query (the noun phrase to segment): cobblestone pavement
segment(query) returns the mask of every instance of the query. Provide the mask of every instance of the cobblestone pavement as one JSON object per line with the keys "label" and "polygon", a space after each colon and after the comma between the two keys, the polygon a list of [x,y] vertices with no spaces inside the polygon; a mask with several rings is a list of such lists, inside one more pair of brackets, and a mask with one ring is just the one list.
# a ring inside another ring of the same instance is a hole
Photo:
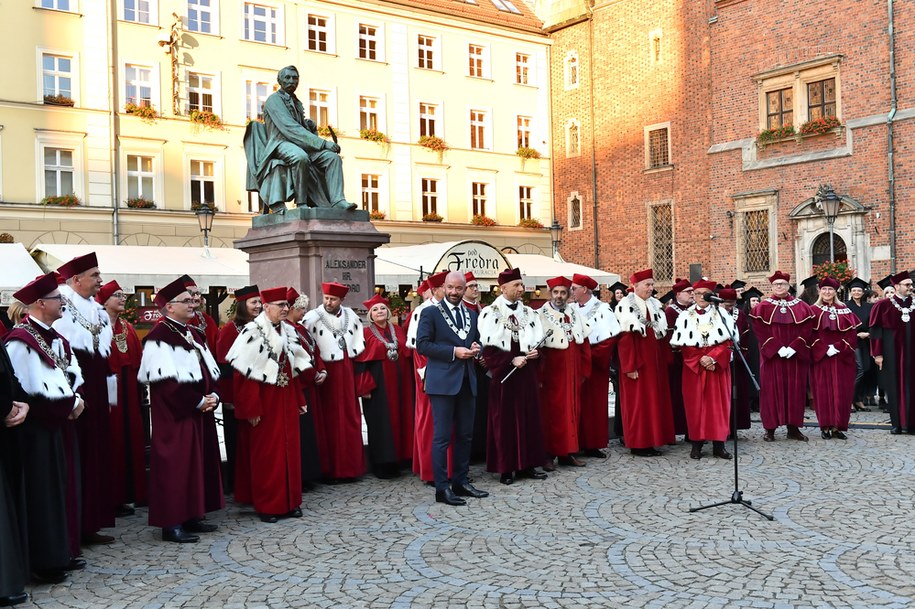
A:
{"label": "cobblestone pavement", "polygon": [[[755,506],[775,516],[773,523],[736,504],[689,514],[689,508],[730,498],[733,487],[733,463],[711,458],[693,461],[682,441],[657,458],[635,458],[613,441],[608,460],[588,459],[587,468],[561,468],[546,481],[521,480],[505,487],[478,465],[471,469],[477,485],[493,495],[458,508],[435,504],[432,490],[411,476],[388,482],[368,477],[355,484],[321,487],[304,495],[304,518],[263,525],[250,510],[231,505],[209,518],[221,527],[194,546],[158,542],[157,531],[145,525],[146,510],[119,522],[116,544],[86,550],[89,566],[63,585],[34,587],[33,602],[40,607],[223,607],[230,609],[265,607],[494,607],[606,607],[685,608],[744,607],[761,608],[820,607],[903,608],[912,606],[915,589],[915,538],[910,534],[915,500],[915,437],[889,435],[885,430],[853,429],[847,441],[823,440],[809,428],[809,444],[786,440],[782,428],[775,443],[763,443],[758,425],[741,434],[740,487]],[[878,412],[855,416],[865,422],[884,422],[888,418]]]}

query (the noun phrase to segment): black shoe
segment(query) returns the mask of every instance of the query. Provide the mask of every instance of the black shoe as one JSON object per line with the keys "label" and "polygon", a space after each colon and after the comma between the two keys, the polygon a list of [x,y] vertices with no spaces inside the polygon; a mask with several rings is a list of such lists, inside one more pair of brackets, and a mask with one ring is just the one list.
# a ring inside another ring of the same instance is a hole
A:
{"label": "black shoe", "polygon": [[514,477],[512,473],[500,474],[500,483],[506,485],[512,485],[514,481]]}
{"label": "black shoe", "polygon": [[277,523],[279,519],[277,515],[258,513],[258,516],[261,522],[268,523]]}
{"label": "black shoe", "polygon": [[690,454],[690,458],[696,460],[700,460],[702,456],[702,449],[703,443],[698,441],[692,443],[692,446]]}
{"label": "black shoe", "polygon": [[519,470],[516,475],[517,478],[526,478],[538,480],[542,480],[547,479],[548,475],[545,473],[537,470],[533,468],[528,468],[523,470]]}
{"label": "black shoe", "polygon": [[209,533],[214,532],[218,529],[217,525],[206,523],[201,519],[186,521],[182,526],[183,530],[193,533]]}
{"label": "black shoe", "polygon": [[797,426],[788,426],[787,438],[795,440],[804,442],[808,442],[807,436],[803,434]]}
{"label": "black shoe", "polygon": [[461,485],[452,485],[451,489],[455,495],[462,497],[468,497],[481,498],[488,497],[490,493],[478,489],[468,482],[467,484]]}
{"label": "black shoe", "polygon": [[766,442],[774,442],[775,440],[775,434],[774,436],[775,430],[773,429],[766,429],[764,434],[763,439]]}
{"label": "black shoe", "polygon": [[731,460],[732,456],[726,449],[723,442],[719,441],[715,441],[713,444],[713,456],[720,459]]}
{"label": "black shoe", "polygon": [[287,519],[288,518],[301,518],[303,515],[301,508],[297,507],[286,514]]}
{"label": "black shoe", "polygon": [[175,527],[165,528],[162,529],[162,537],[163,541],[179,543],[196,543],[200,540],[198,536],[186,532],[180,525]]}
{"label": "black shoe", "polygon": [[449,487],[444,490],[437,490],[435,494],[436,502],[440,503],[444,503],[451,506],[461,506],[466,505],[466,500],[456,495]]}
{"label": "black shoe", "polygon": [[23,603],[29,600],[29,595],[25,592],[21,592],[21,593],[5,596],[0,597],[0,607],[5,607],[12,606]]}
{"label": "black shoe", "polygon": [[582,467],[586,466],[586,463],[578,459],[574,455],[570,455],[563,457],[559,457],[558,462],[559,464],[567,466]]}
{"label": "black shoe", "polygon": [[119,506],[116,510],[116,517],[121,518],[135,515],[135,508],[127,504]]}
{"label": "black shoe", "polygon": [[824,439],[828,439],[832,438],[832,435],[829,429],[824,429],[822,430],[821,431],[821,437]]}
{"label": "black shoe", "polygon": [[598,449],[588,449],[583,452],[583,456],[590,457],[604,459],[608,458],[607,457],[606,453]]}
{"label": "black shoe", "polygon": [[106,545],[114,542],[115,538],[111,536],[105,535],[96,532],[82,537],[82,545]]}
{"label": "black shoe", "polygon": [[633,456],[644,457],[652,457],[657,456],[661,453],[652,448],[634,448],[629,450]]}
{"label": "black shoe", "polygon": [[832,437],[838,439],[843,440],[847,440],[847,437],[842,431],[838,430],[833,430],[832,433]]}
{"label": "black shoe", "polygon": [[79,558],[71,558],[69,562],[65,568],[64,566],[64,571],[74,571],[81,570],[85,568],[87,564],[85,559]]}
{"label": "black shoe", "polygon": [[58,584],[64,582],[67,578],[68,575],[66,571],[62,569],[49,569],[45,570],[36,570],[31,572],[31,578],[35,583],[44,584]]}
{"label": "black shoe", "polygon": [[890,434],[895,435],[899,435],[903,433],[901,427],[894,427],[890,429]]}

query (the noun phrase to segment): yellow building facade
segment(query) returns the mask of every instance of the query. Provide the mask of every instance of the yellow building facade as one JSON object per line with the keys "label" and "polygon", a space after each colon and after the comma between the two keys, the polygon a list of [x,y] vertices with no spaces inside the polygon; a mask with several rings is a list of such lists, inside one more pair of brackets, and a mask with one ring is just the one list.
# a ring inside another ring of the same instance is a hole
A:
{"label": "yellow building facade", "polygon": [[[301,78],[297,95],[319,125],[334,129],[343,151],[346,198],[376,213],[379,230],[392,233],[392,244],[479,238],[499,247],[550,254],[550,238],[547,230],[518,227],[523,219],[552,223],[549,78],[549,39],[523,2],[431,0],[408,1],[178,0],[22,0],[3,4],[0,32],[5,67],[0,73],[0,229],[30,247],[38,242],[184,246],[202,242],[192,207],[205,202],[217,209],[210,245],[228,247],[245,234],[260,205],[245,189],[245,159],[242,141],[247,121],[258,119],[264,99],[273,92],[279,67],[297,65]],[[441,154],[418,144],[422,135],[440,138],[448,148]],[[470,224],[476,213],[497,221],[493,228]],[[73,194],[80,204],[66,208],[59,197]],[[518,148],[536,150],[542,158],[521,158]],[[422,221],[438,214],[442,222]]]}

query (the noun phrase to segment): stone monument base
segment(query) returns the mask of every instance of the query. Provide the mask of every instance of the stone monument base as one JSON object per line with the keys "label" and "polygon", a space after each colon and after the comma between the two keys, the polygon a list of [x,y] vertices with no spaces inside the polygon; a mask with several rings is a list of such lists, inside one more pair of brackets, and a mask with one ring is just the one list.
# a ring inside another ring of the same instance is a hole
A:
{"label": "stone monument base", "polygon": [[334,209],[301,207],[287,210],[285,215],[272,214],[255,217],[246,236],[235,242],[235,247],[249,254],[250,280],[262,289],[279,286],[290,286],[309,296],[311,309],[322,303],[321,283],[333,281],[349,286],[349,292],[344,304],[358,310],[364,309],[361,303],[374,295],[375,277],[375,249],[390,241],[390,234],[379,232],[369,220],[369,212]]}

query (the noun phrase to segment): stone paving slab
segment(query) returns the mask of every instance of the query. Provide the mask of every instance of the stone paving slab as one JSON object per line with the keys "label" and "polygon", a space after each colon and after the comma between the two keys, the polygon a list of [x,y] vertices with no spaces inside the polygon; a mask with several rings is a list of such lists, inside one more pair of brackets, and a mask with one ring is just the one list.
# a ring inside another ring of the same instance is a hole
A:
{"label": "stone paving slab", "polygon": [[[471,468],[477,485],[493,494],[459,509],[435,503],[432,489],[411,477],[383,481],[368,477],[355,484],[322,486],[304,495],[304,518],[262,524],[249,508],[232,505],[209,518],[221,527],[194,546],[158,542],[158,531],[146,526],[146,510],[118,521],[116,544],[86,549],[89,566],[62,585],[34,587],[33,604],[49,608],[110,607],[170,608],[223,607],[230,609],[273,607],[396,608],[429,607],[507,608],[636,607],[667,609],[759,608],[906,608],[915,604],[915,537],[910,534],[915,502],[915,436],[892,436],[885,431],[852,429],[848,441],[823,440],[809,429],[810,443],[785,440],[782,429],[775,443],[763,443],[759,425],[741,433],[740,487],[754,506],[775,516],[773,523],[736,504],[693,513],[688,508],[729,499],[733,490],[733,463],[715,459],[690,460],[688,445],[667,446],[661,458],[635,458],[613,441],[607,460],[588,459],[587,468],[561,468],[544,481],[522,480],[505,487],[478,465]],[[854,415],[862,422],[883,422],[884,413]]]}

